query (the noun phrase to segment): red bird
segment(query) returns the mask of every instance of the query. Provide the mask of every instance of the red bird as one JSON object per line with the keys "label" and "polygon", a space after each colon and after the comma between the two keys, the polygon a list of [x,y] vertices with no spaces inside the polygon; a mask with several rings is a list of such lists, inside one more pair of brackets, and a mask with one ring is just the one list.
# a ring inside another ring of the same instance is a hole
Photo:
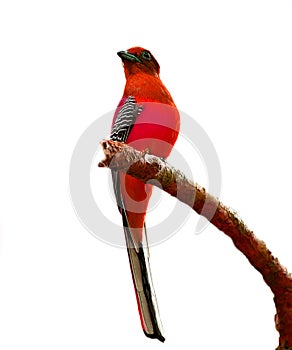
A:
{"label": "red bird", "polygon": [[[160,67],[153,55],[147,50],[140,47],[135,47],[125,51],[121,51],[117,53],[122,60],[126,79],[126,83],[123,96],[114,115],[111,132],[111,139],[124,142],[141,151],[146,150],[150,153],[164,159],[170,154],[171,150],[177,139],[180,125],[180,116],[171,96],[159,77]],[[125,236],[132,275],[142,327],[146,336],[164,341],[155,293],[152,282],[149,260],[145,221],[145,217],[149,200],[152,192],[152,185],[146,184],[128,175],[113,171],[112,176],[115,193],[119,210],[122,216]]]}

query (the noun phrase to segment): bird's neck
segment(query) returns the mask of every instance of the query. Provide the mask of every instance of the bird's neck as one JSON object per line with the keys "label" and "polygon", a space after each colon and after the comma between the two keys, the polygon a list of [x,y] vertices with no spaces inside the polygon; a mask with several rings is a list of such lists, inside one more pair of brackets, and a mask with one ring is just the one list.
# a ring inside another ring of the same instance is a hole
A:
{"label": "bird's neck", "polygon": [[149,74],[141,73],[139,74],[134,74],[127,77],[124,93],[124,97],[134,96],[137,102],[146,102],[150,101],[163,103],[171,105],[175,105],[170,94],[158,76],[151,75]]}

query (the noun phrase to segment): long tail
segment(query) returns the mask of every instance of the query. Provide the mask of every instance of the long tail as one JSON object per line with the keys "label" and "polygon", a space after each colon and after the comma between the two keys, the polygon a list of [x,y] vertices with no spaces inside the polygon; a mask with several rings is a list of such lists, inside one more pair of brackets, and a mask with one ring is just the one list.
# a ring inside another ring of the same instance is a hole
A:
{"label": "long tail", "polygon": [[127,224],[126,212],[122,211],[123,221],[128,254],[131,270],[138,306],[142,327],[146,336],[150,338],[156,338],[164,343],[165,339],[162,333],[162,329],[156,297],[153,285],[149,261],[149,251],[147,242],[146,229],[144,225],[144,237],[146,237],[146,243],[140,242],[139,241],[138,246],[134,243],[130,229]]}

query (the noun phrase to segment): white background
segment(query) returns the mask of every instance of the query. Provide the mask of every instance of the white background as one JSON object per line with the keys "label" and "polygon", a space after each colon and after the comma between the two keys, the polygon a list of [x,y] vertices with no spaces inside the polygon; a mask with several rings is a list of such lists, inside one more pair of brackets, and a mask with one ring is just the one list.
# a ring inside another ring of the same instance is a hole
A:
{"label": "white background", "polygon": [[[80,135],[97,117],[115,108],[122,94],[124,83],[123,69],[115,52],[137,45],[145,47],[154,53],[161,66],[161,77],[179,108],[195,118],[209,134],[219,155],[223,177],[222,201],[236,209],[240,215],[288,269],[292,272],[291,235],[291,185],[292,45],[292,1],[183,1],[175,2],[143,1],[1,1],[0,13],[1,126],[0,131],[1,172],[0,339],[0,349],[56,349],[196,349],[204,348],[229,349],[275,349],[278,336],[273,323],[275,311],[271,292],[243,255],[235,249],[230,239],[210,225],[202,235],[194,235],[193,228],[199,217],[192,213],[187,223],[173,239],[151,249],[151,265],[166,337],[165,345],[146,338],[141,330],[126,252],[104,244],[89,234],[78,221],[70,202],[68,177],[71,154]],[[107,169],[100,169],[97,176],[108,177]]]}

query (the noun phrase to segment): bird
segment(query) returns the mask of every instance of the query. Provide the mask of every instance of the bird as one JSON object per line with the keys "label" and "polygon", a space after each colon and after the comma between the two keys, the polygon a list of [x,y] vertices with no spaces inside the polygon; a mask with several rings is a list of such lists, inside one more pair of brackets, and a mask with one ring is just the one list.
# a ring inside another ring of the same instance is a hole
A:
{"label": "bird", "polygon": [[[110,139],[116,141],[123,142],[140,151],[146,152],[157,156],[164,160],[168,157],[178,137],[180,126],[180,114],[169,92],[160,79],[160,67],[156,59],[150,51],[141,47],[133,47],[125,51],[120,51],[116,53],[122,60],[126,81],[123,95],[115,111],[112,121]],[[160,340],[161,342],[165,341],[156,297],[151,274],[149,258],[149,250],[145,220],[148,205],[152,191],[152,184],[146,184],[135,178],[122,172],[112,171],[112,179],[117,205],[121,215],[130,266],[142,329],[147,337]]]}

